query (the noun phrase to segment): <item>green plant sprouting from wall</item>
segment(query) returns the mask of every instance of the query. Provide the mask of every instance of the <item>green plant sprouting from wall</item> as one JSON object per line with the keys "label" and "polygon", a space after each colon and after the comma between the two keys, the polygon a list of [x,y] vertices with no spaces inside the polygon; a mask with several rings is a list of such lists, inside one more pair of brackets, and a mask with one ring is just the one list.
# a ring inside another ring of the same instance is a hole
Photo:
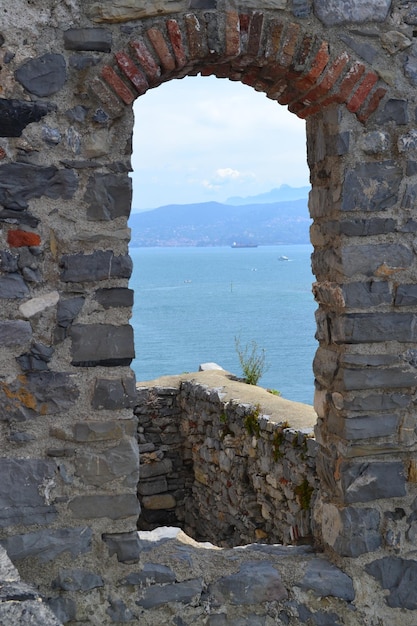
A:
{"label": "green plant sprouting from wall", "polygon": [[308,510],[310,507],[311,499],[314,489],[308,482],[308,481],[305,477],[301,484],[295,487],[294,494],[298,497],[300,506],[302,510]]}
{"label": "green plant sprouting from wall", "polygon": [[243,347],[239,337],[235,337],[235,347],[239,360],[243,375],[243,379],[246,384],[257,385],[258,382],[267,369],[267,366],[265,361],[266,357],[265,349],[259,347],[255,340]]}
{"label": "green plant sprouting from wall", "polygon": [[261,411],[261,408],[259,404],[257,404],[252,412],[247,414],[244,419],[244,426],[249,436],[254,436],[259,439],[260,433],[260,428],[259,419]]}
{"label": "green plant sprouting from wall", "polygon": [[275,462],[276,462],[285,455],[281,452],[280,447],[284,442],[285,438],[284,431],[285,429],[289,428],[289,423],[285,420],[280,426],[280,427],[275,430],[272,440],[273,457]]}

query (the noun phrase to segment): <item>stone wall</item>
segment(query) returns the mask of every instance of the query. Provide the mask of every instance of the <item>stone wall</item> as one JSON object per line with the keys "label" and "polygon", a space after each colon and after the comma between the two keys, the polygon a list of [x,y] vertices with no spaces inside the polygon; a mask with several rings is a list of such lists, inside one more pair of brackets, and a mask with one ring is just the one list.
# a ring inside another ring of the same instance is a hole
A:
{"label": "stone wall", "polygon": [[138,403],[135,411],[139,422],[140,479],[138,489],[141,508],[138,527],[144,531],[167,525],[179,526],[194,539],[228,547],[262,541],[269,543],[295,544],[299,541],[312,541],[311,512],[318,488],[315,460],[317,445],[313,437],[313,426],[317,418],[312,408],[273,396],[262,388],[252,389],[243,383],[234,381],[230,374],[220,370],[166,378],[138,385]]}
{"label": "stone wall", "polygon": [[[127,222],[131,198],[130,163],[133,123],[132,102],[146,91],[172,79],[199,74],[242,81],[306,120],[308,161],[313,185],[308,207],[314,222],[311,231],[319,348],[314,362],[316,425],[318,490],[313,513],[313,534],[327,556],[357,580],[355,603],[371,623],[414,624],[417,604],[410,582],[415,576],[415,526],[417,492],[415,407],[416,373],[417,256],[416,251],[417,144],[415,91],[417,83],[416,12],[414,3],[396,0],[244,0],[156,0],[42,1],[17,0],[2,7],[0,31],[0,442],[0,539],[25,580],[36,583],[75,624],[125,620],[116,610],[121,569],[115,566],[114,537],[123,546],[136,542],[138,458],[135,417],[135,380],[129,366],[134,354],[134,337],[129,323],[133,295],[128,285],[131,268]],[[371,590],[372,607],[360,590]]]}

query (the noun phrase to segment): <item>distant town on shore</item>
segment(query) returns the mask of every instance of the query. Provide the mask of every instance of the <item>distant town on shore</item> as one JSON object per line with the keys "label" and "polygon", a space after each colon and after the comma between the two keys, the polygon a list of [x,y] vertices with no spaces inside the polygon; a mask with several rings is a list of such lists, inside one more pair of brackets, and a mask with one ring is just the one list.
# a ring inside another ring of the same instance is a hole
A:
{"label": "distant town on shore", "polygon": [[266,193],[245,198],[236,197],[230,198],[224,203],[215,202],[169,205],[142,212],[132,212],[129,223],[132,232],[131,247],[172,246],[233,246],[236,242],[240,246],[255,245],[302,244],[309,243],[309,229],[311,222],[307,208],[309,186],[295,188],[287,185],[283,185]]}

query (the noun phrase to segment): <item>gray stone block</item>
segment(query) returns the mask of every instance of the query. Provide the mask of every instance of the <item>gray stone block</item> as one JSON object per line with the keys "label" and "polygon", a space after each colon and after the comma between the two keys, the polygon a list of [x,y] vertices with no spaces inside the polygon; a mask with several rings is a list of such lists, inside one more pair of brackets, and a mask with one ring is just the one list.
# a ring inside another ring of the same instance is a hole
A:
{"label": "gray stone block", "polygon": [[398,430],[400,417],[394,414],[386,414],[370,415],[345,418],[334,413],[330,413],[327,424],[330,432],[348,440],[354,440],[393,436],[397,434]]}
{"label": "gray stone block", "polygon": [[156,608],[165,604],[177,602],[187,604],[197,603],[200,599],[203,588],[203,579],[197,578],[173,584],[159,585],[155,585],[144,590],[143,595],[136,603],[146,609]]}
{"label": "gray stone block", "polygon": [[332,340],[336,343],[346,343],[350,344],[361,343],[373,343],[389,341],[407,342],[415,342],[417,338],[416,316],[411,313],[376,313],[372,314],[362,313],[344,315],[340,316],[336,319],[332,320],[331,333]]}
{"label": "gray stone block", "polygon": [[[19,320],[11,321],[0,321],[0,343],[3,347],[22,346],[28,343],[32,337],[32,330],[30,322]],[[0,280],[0,293],[1,291],[1,278]]]}
{"label": "gray stone block", "polygon": [[378,53],[377,48],[367,43],[360,41],[356,38],[345,33],[341,33],[339,36],[341,40],[349,46],[359,56],[370,64],[372,64],[374,60]]}
{"label": "gray stone block", "polygon": [[326,539],[329,543],[339,555],[349,557],[355,558],[363,554],[374,551],[380,548],[382,544],[382,538],[380,530],[380,515],[377,509],[348,507],[344,508],[339,508],[332,505],[325,505],[323,512],[323,533]]}
{"label": "gray stone block", "polygon": [[345,179],[343,191],[342,211],[380,211],[388,208],[394,205],[397,201],[399,188],[402,178],[401,168],[391,161],[362,163],[349,171]]}
{"label": "gray stone block", "polygon": [[38,596],[36,599],[19,602],[12,598],[10,602],[4,602],[0,603],[0,623],[9,626],[30,626],[34,625],[47,626],[62,626],[62,624],[53,614]]}
{"label": "gray stone block", "polygon": [[355,598],[355,593],[352,580],[350,577],[337,567],[323,558],[316,558],[309,562],[305,573],[302,579],[297,586],[307,591],[312,591],[317,597],[327,597],[332,596],[346,601],[351,603]]}
{"label": "gray stone block", "polygon": [[119,562],[128,563],[134,563],[138,561],[141,553],[141,543],[139,537],[138,532],[130,532],[126,533],[103,534],[102,538],[108,548],[109,556],[116,554]]}
{"label": "gray stone block", "polygon": [[31,372],[48,370],[48,364],[50,361],[54,352],[53,348],[40,343],[34,343],[30,351],[16,358],[17,361],[24,372]]}
{"label": "gray stone block", "polygon": [[283,584],[279,573],[269,562],[250,562],[243,564],[238,573],[222,577],[216,582],[209,586],[209,594],[212,595],[217,602],[235,605],[257,604],[265,602],[280,602],[288,597],[288,593],[286,588]]}
{"label": "gray stone block", "polygon": [[14,99],[1,98],[0,101],[0,137],[20,137],[27,125],[34,122],[38,122],[49,113],[49,108],[47,104],[43,103],[30,102]]}
{"label": "gray stone block", "polygon": [[130,278],[132,270],[132,261],[128,255],[119,256],[115,256],[111,250],[103,251],[99,250],[89,255],[80,254],[70,255],[63,255],[61,262],[62,271],[60,279],[64,282],[87,282],[103,280],[107,280],[110,278]]}
{"label": "gray stone block", "polygon": [[46,601],[48,606],[59,621],[65,623],[72,621],[76,619],[76,606],[75,601],[70,598],[58,597],[50,598]]}
{"label": "gray stone block", "polygon": [[61,589],[65,591],[88,591],[95,588],[103,587],[104,585],[103,579],[98,575],[88,570],[76,569],[61,569],[58,574],[57,578],[52,583],[53,588],[57,589]]}
{"label": "gray stone block", "polygon": [[100,289],[96,291],[95,298],[103,307],[105,309],[116,307],[132,307],[134,302],[134,292],[132,289],[122,288],[111,288],[107,289]]}
{"label": "gray stone block", "polygon": [[127,608],[124,602],[120,599],[115,599],[109,598],[109,606],[106,610],[106,614],[110,616],[111,620],[115,623],[122,623],[131,622],[136,620],[135,616],[130,609]]}
{"label": "gray stone block", "polygon": [[57,325],[63,329],[67,329],[73,322],[81,310],[85,301],[85,297],[79,296],[81,297],[77,297],[64,300],[60,299],[57,309]]}
{"label": "gray stone block", "polygon": [[2,478],[0,485],[0,527],[12,526],[21,524],[32,525],[43,525],[51,523],[56,517],[56,510],[42,494],[42,486],[48,483],[54,484],[56,465],[53,461],[48,461],[32,459],[8,459],[2,458],[0,462],[0,474]]}
{"label": "gray stone block", "polygon": [[4,276],[0,276],[0,299],[16,299],[23,298],[28,296],[30,292],[28,287],[22,276],[19,274],[13,274],[11,273]]}
{"label": "gray stone block", "polygon": [[368,394],[363,396],[355,393],[353,398],[349,399],[345,398],[344,405],[347,410],[356,411],[387,411],[395,409],[402,409],[408,406],[411,401],[410,396],[401,393],[395,392],[388,394],[383,392],[381,393]]}
{"label": "gray stone block", "polygon": [[414,254],[412,250],[403,244],[387,244],[369,244],[343,247],[341,251],[341,265],[344,275],[348,277],[352,277],[356,274],[361,274],[365,276],[373,276],[380,266],[387,266],[390,268],[407,268],[412,264]]}
{"label": "gray stone block", "polygon": [[355,369],[344,369],[341,373],[341,377],[345,389],[350,391],[364,389],[395,389],[415,386],[416,380],[416,372],[408,369],[399,367],[392,367],[384,369],[371,368]]}
{"label": "gray stone block", "polygon": [[125,585],[137,585],[143,587],[158,584],[172,583],[176,581],[176,576],[173,570],[167,566],[159,564],[145,563],[142,569],[138,572],[134,572],[128,575],[121,583]]}
{"label": "gray stone block", "polygon": [[27,61],[15,71],[15,78],[29,92],[40,97],[49,96],[59,91],[64,85],[67,78],[65,58],[61,54],[48,53],[38,57]]}
{"label": "gray stone block", "polygon": [[345,503],[363,502],[404,496],[406,492],[405,470],[402,462],[390,461],[355,462],[343,461],[340,467],[340,474],[341,478],[340,483],[342,492],[342,496]]}
{"label": "gray stone block", "polygon": [[64,32],[64,46],[66,50],[83,51],[87,51],[110,52],[112,43],[112,34],[110,30],[103,28],[70,28]]}
{"label": "gray stone block", "polygon": [[18,261],[19,257],[13,254],[6,250],[0,250],[0,271],[3,273],[14,273],[18,272]]}
{"label": "gray stone block", "polygon": [[352,22],[356,23],[369,22],[383,22],[387,17],[391,4],[391,0],[349,0],[349,2],[340,2],[340,0],[313,0],[314,10],[315,14],[325,25],[330,26]]}
{"label": "gray stone block", "polygon": [[417,303],[417,284],[403,284],[398,286],[396,290],[394,302],[395,306],[415,306]]}
{"label": "gray stone block", "polygon": [[3,207],[17,211],[22,211],[28,208],[29,199],[45,196],[54,199],[62,198],[69,199],[73,197],[78,185],[78,178],[72,170],[64,169],[60,170],[54,166],[48,167],[37,166],[23,163],[7,163],[0,166],[0,203]]}
{"label": "gray stone block", "polygon": [[408,101],[403,99],[389,99],[378,111],[376,115],[376,122],[382,125],[392,121],[399,125],[409,124]]}
{"label": "gray stone block", "polygon": [[33,418],[39,415],[48,415],[58,413],[67,409],[74,405],[79,395],[79,390],[70,374],[45,371],[39,372],[29,372],[23,376],[16,379],[9,384],[4,383],[0,389],[0,401],[8,408],[2,415],[2,419],[22,421]]}
{"label": "gray stone block", "polygon": [[391,304],[393,296],[392,296],[389,283],[385,281],[370,280],[365,282],[354,282],[343,285],[342,288],[344,299],[347,307],[352,308],[367,308],[382,305]]}
{"label": "gray stone block", "polygon": [[88,527],[77,527],[73,528],[50,529],[19,535],[14,535],[0,542],[14,562],[28,558],[36,558],[43,562],[53,561],[59,556],[65,553],[69,554],[74,558],[80,554],[84,554],[91,551],[92,545],[92,530]]}
{"label": "gray stone block", "polygon": [[156,478],[152,480],[140,480],[138,487],[138,492],[141,496],[145,496],[158,494],[168,492],[168,485],[167,480],[165,476],[161,476]]}
{"label": "gray stone block", "polygon": [[[218,614],[212,614],[208,617],[207,626],[249,626],[265,626],[267,617],[251,613],[243,617],[235,617],[231,616],[229,617],[223,613]],[[289,624],[289,617],[286,621],[277,622],[277,624]],[[280,614],[281,620],[285,619]],[[335,626],[335,624],[331,625]]]}
{"label": "gray stone block", "polygon": [[70,501],[68,506],[75,518],[82,519],[93,519],[105,517],[114,520],[127,518],[133,516],[137,518],[141,510],[137,496],[129,493],[115,496],[108,495],[78,496],[74,498]]}
{"label": "gray stone block", "polygon": [[90,177],[84,199],[88,206],[87,211],[87,216],[89,220],[97,221],[106,220],[113,220],[119,217],[128,217],[130,213],[132,196],[132,179],[125,175],[124,176],[113,174],[97,174],[93,177]]}
{"label": "gray stone block", "polygon": [[106,450],[101,454],[95,454],[90,451],[85,453],[81,451],[77,455],[75,464],[76,474],[86,484],[100,486],[117,479],[124,478],[124,485],[131,486],[137,485],[139,474],[139,453],[137,443],[132,439],[123,440],[118,446]]}
{"label": "gray stone block", "polygon": [[111,367],[130,364],[135,355],[134,348],[133,328],[129,325],[117,326],[106,324],[100,324],[80,325],[71,326],[70,335],[72,339],[72,366],[93,367],[99,365]]}
{"label": "gray stone block", "polygon": [[140,478],[144,479],[171,473],[172,471],[172,463],[171,459],[165,458],[162,460],[157,462],[145,463],[140,464]]}
{"label": "gray stone block", "polygon": [[399,608],[413,610],[417,610],[417,562],[413,560],[390,556],[381,558],[365,565],[365,570],[379,582],[382,588],[388,590],[388,594],[385,599],[388,606],[395,608]]}
{"label": "gray stone block", "polygon": [[98,409],[112,410],[124,408],[130,408],[134,406],[136,401],[136,387],[134,377],[128,378],[126,377],[121,379],[97,379],[95,383],[94,392],[91,404],[93,408]]}
{"label": "gray stone block", "polygon": [[381,218],[367,220],[363,219],[349,220],[343,220],[340,222],[339,229],[340,234],[350,237],[364,237],[381,234],[388,234],[397,230],[397,223],[394,219],[388,218],[385,219]]}

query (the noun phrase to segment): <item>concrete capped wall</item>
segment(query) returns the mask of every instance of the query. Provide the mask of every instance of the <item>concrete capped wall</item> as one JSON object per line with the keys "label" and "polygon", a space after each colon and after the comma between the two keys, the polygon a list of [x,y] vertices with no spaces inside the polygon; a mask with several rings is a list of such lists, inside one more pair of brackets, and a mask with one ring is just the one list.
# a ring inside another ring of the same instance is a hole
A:
{"label": "concrete capped wall", "polygon": [[[129,366],[134,354],[131,312],[129,237],[131,135],[133,128],[132,102],[146,91],[170,79],[200,73],[243,82],[307,120],[307,148],[312,186],[309,208],[313,221],[311,233],[319,347],[315,360],[319,495],[314,513],[316,538],[329,555],[349,570],[355,566],[342,555],[347,536],[364,526],[377,525],[384,541],[377,559],[371,549],[355,573],[364,583],[390,588],[385,603],[395,611],[390,623],[413,624],[414,599],[401,581],[413,576],[417,437],[415,427],[416,351],[416,232],[417,148],[415,90],[417,81],[416,12],[413,4],[400,1],[268,0],[228,2],[221,0],[105,0],[93,2],[44,0],[41,7],[22,0],[2,8],[0,40],[0,343],[1,513],[0,534],[24,578],[64,598],[67,567],[89,572],[87,578],[75,576],[85,600],[73,623],[94,623],[94,605],[109,602],[107,591],[115,582],[112,556],[103,537],[110,533],[134,533],[140,508],[136,493],[139,463],[134,415],[135,381]],[[115,621],[104,609],[104,619]],[[374,511],[371,522],[365,511]]]}

